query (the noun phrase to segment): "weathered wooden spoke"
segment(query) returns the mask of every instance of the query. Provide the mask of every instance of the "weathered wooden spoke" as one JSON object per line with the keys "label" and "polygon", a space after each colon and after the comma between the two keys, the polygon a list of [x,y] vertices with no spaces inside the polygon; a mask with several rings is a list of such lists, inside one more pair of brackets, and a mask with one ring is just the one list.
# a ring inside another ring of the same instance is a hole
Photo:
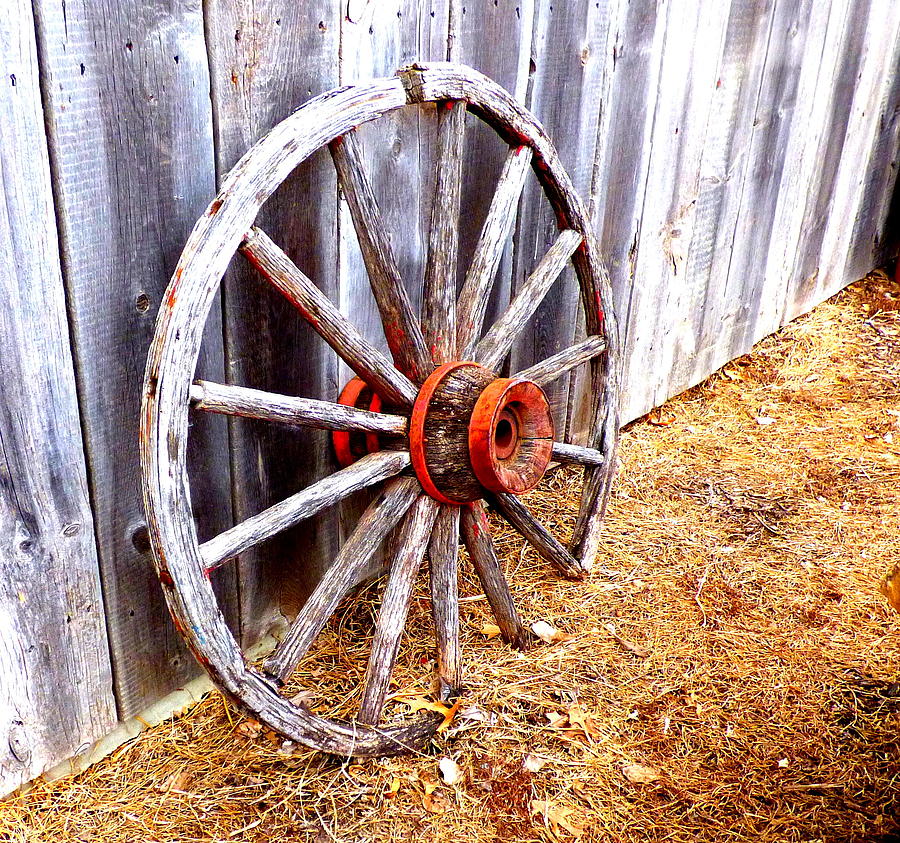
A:
{"label": "weathered wooden spoke", "polygon": [[433,202],[423,289],[422,319],[424,332],[435,364],[440,364],[453,360],[456,340],[456,274],[458,250],[462,160],[466,105],[464,101],[452,101],[438,105],[438,158],[435,191]]}
{"label": "weathered wooden spoke", "polygon": [[[608,280],[583,206],[545,133],[532,116],[501,88],[468,68],[441,63],[405,68],[395,77],[331,91],[302,106],[265,136],[224,179],[221,192],[194,228],[164,297],[146,370],[141,437],[143,486],[154,558],[165,595],[180,634],[228,698],[292,741],[344,756],[377,756],[421,749],[438,728],[442,715],[432,713],[398,722],[382,720],[416,578],[427,554],[437,648],[437,696],[447,701],[462,683],[457,552],[463,540],[505,641],[522,648],[531,642],[496,554],[483,504],[486,499],[549,562],[568,577],[582,577],[593,562],[615,461],[618,382],[617,336]],[[239,250],[359,376],[342,387],[336,402],[194,380],[204,326],[230,259]],[[344,468],[201,544],[193,520],[186,452],[191,419],[196,412],[210,412],[330,430],[337,462]],[[248,659],[223,619],[208,574],[225,561],[357,492],[376,485],[370,502],[276,648],[259,669]],[[352,217],[391,356],[364,336],[255,223],[262,204],[306,158],[329,146]],[[437,160],[426,180],[435,190],[422,281],[421,325],[402,277],[358,149],[356,128],[395,109],[426,104],[437,117]],[[385,560],[388,573],[355,719],[345,721],[316,715],[281,692],[343,600]],[[560,234],[482,338],[488,300],[528,175],[536,177],[554,213]],[[469,111],[496,131],[508,153],[458,299],[459,222],[474,210],[460,208],[464,122]],[[587,338],[508,379],[496,375],[566,265],[575,269]],[[563,547],[519,500],[555,462],[582,466],[581,500],[570,548]],[[585,362],[590,364],[590,418],[572,437],[584,445],[559,442],[545,386]]]}
{"label": "weathered wooden spoke", "polygon": [[487,217],[483,225],[475,253],[457,302],[457,349],[461,360],[471,359],[484,320],[491,288],[515,217],[515,209],[523,189],[533,154],[531,148],[524,146],[511,147],[501,173]]}
{"label": "weathered wooden spoke", "polygon": [[356,373],[389,401],[403,405],[410,405],[416,399],[417,389],[407,376],[396,369],[387,358],[370,343],[270,238],[258,228],[253,228],[246,236],[241,249],[254,265],[301,313],[309,323]]}
{"label": "weathered wooden spoke", "polygon": [[532,381],[543,387],[548,385],[570,370],[595,358],[608,350],[608,342],[605,337],[598,335],[590,335],[583,340],[544,360],[532,366],[517,373],[516,377]]}
{"label": "weathered wooden spoke", "polygon": [[286,682],[346,593],[357,584],[364,573],[371,557],[420,494],[422,489],[414,478],[397,478],[387,485],[384,490],[368,507],[360,518],[355,529],[345,542],[339,554],[303,606],[274,652],[264,664],[264,671],[280,682]]}
{"label": "weathered wooden spoke", "polygon": [[552,450],[553,459],[559,462],[577,464],[588,466],[602,466],[606,461],[604,453],[596,449],[566,443],[554,442]]}
{"label": "weathered wooden spoke", "polygon": [[213,570],[227,560],[337,503],[355,492],[394,476],[410,464],[408,451],[387,451],[366,456],[354,464],[315,483],[305,489],[253,516],[200,545],[199,552],[206,572]]}
{"label": "weathered wooden spoke", "polygon": [[587,572],[576,558],[538,521],[534,517],[517,496],[506,493],[502,493],[488,498],[504,518],[532,545],[539,555],[549,562],[565,577],[582,580]]}
{"label": "weathered wooden spoke", "polygon": [[460,666],[458,576],[457,566],[460,532],[460,507],[444,505],[438,514],[428,550],[430,570],[430,590],[436,634],[439,695],[444,701],[458,693],[460,683]]}
{"label": "weathered wooden spoke", "polygon": [[387,230],[382,219],[372,188],[364,170],[361,152],[353,131],[332,140],[329,146],[343,191],[348,203],[372,290],[380,313],[385,335],[394,360],[400,369],[417,383],[421,383],[431,370],[431,356],[426,345],[419,322],[415,315],[394,256]]}
{"label": "weathered wooden spoke", "polygon": [[193,384],[190,389],[191,404],[197,409],[220,414],[265,420],[329,430],[348,431],[365,431],[397,435],[402,435],[407,432],[408,422],[405,417],[367,411],[337,403],[306,398],[288,396],[242,387],[215,383],[201,380]]}
{"label": "weathered wooden spoke", "polygon": [[575,250],[583,241],[582,234],[573,230],[562,231],[556,241],[526,281],[506,310],[476,346],[472,355],[473,360],[490,369],[496,370],[509,352],[517,336],[523,333],[528,322],[540,305],[553,283],[565,267]]}
{"label": "weathered wooden spoke", "polygon": [[428,543],[428,538],[439,509],[438,502],[423,494],[413,506],[405,520],[399,537],[396,557],[392,562],[376,625],[371,652],[363,684],[363,690],[358,719],[363,724],[377,724],[388,693],[390,679],[399,648],[411,597],[415,576],[423,560]]}
{"label": "weathered wooden spoke", "polygon": [[471,561],[479,578],[492,611],[505,641],[520,649],[525,649],[529,642],[529,634],[516,609],[509,586],[503,574],[492,540],[488,520],[482,504],[478,502],[469,507],[463,508],[461,519],[462,536]]}

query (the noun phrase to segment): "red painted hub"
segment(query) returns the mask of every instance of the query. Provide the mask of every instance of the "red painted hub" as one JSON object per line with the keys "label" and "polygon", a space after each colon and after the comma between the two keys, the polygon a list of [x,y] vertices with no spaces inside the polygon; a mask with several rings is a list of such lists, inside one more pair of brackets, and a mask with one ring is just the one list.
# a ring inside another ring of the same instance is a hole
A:
{"label": "red painted hub", "polygon": [[[377,433],[333,431],[331,435],[336,458],[341,468],[346,468],[361,457],[380,449]],[[382,408],[381,398],[359,377],[354,377],[345,385],[338,398],[338,403],[347,406],[379,412]]]}
{"label": "red painted hub", "polygon": [[[423,383],[413,407],[409,423],[409,448],[414,472],[427,494],[444,503],[461,504],[482,498],[485,492],[521,494],[536,487],[551,460],[554,431],[549,403],[542,389],[531,381],[512,378],[496,378],[492,372],[473,362],[455,361],[440,366]],[[380,450],[378,434],[334,432],[332,437],[338,461],[343,468],[366,454]],[[382,410],[382,400],[360,379],[355,377],[343,388],[338,403],[377,412]]]}
{"label": "red painted hub", "polygon": [[481,484],[490,491],[521,494],[535,487],[545,472],[551,458],[554,430],[549,403],[542,389],[536,384],[527,380],[503,378],[494,381],[483,390],[476,403],[469,423],[468,438],[470,459],[475,474]]}

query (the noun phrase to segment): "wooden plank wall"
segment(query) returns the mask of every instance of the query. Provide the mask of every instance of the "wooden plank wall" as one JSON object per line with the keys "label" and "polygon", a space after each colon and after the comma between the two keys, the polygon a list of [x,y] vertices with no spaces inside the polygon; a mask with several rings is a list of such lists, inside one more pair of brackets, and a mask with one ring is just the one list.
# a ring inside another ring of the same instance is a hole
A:
{"label": "wooden plank wall", "polygon": [[4,142],[0,146],[0,330],[0,662],[0,794],[5,793],[107,733],[115,724],[116,715],[91,512],[88,499],[85,458],[79,426],[74,369],[70,348],[38,77],[38,65],[32,9],[24,0],[17,0],[0,21],[0,122]]}
{"label": "wooden plank wall", "polygon": [[[3,289],[19,310],[18,321],[0,335],[0,516],[8,534],[30,536],[0,552],[0,604],[22,640],[31,605],[12,592],[23,565],[51,571],[64,554],[68,579],[41,578],[46,644],[67,657],[58,674],[38,675],[39,651],[0,649],[0,672],[18,677],[17,695],[0,696],[0,731],[23,724],[32,755],[0,757],[0,791],[10,788],[197,673],[169,623],[148,556],[139,491],[136,433],[141,374],[161,293],[188,232],[225,174],[247,148],[300,103],[329,88],[387,74],[407,62],[449,59],[470,64],[500,82],[542,119],[591,211],[611,275],[627,354],[622,414],[629,421],[688,386],[879,263],[897,168],[900,125],[900,4],[887,0],[414,0],[119,0],[16,0],[13,19],[0,25],[5,66],[0,121],[28,156],[0,154],[7,211]],[[207,377],[333,400],[350,373],[294,313],[236,258],[210,317],[201,368]],[[194,502],[201,537],[210,535],[300,488],[332,468],[327,436],[248,421],[204,418],[191,429]],[[311,278],[375,341],[384,344],[352,225],[326,151],[307,161],[266,206],[261,222]],[[364,160],[412,298],[418,302],[434,179],[434,111],[407,109],[359,131]],[[247,644],[297,605],[331,557],[340,531],[337,521],[322,519],[286,534],[218,574],[223,607]],[[491,132],[470,116],[466,131],[459,278],[474,248],[506,149]],[[504,306],[553,239],[554,222],[534,183],[525,190],[495,286],[489,317]],[[582,329],[570,275],[549,296],[512,354],[516,368],[567,345]],[[584,384],[577,374],[552,394],[559,428],[584,428]],[[37,384],[24,401],[54,401],[53,418],[10,412],[9,381]],[[41,324],[45,365],[27,350]],[[56,454],[52,464],[27,456],[41,450]],[[66,690],[55,703],[45,693],[55,683]],[[61,705],[77,727],[60,729]],[[33,501],[53,501],[39,519]],[[101,591],[109,642],[99,618]]]}
{"label": "wooden plank wall", "polygon": [[[211,109],[203,16],[194,0],[168,0],[150,5],[139,0],[34,0],[43,92],[64,277],[72,329],[80,405],[119,713],[124,719],[197,673],[169,619],[151,562],[141,499],[137,431],[143,370],[159,303],[186,237],[215,190]],[[230,522],[229,470],[223,420],[209,416],[198,421],[191,434],[195,469],[193,497],[200,535],[218,533]],[[222,331],[215,314],[200,369],[213,379],[222,379]]]}

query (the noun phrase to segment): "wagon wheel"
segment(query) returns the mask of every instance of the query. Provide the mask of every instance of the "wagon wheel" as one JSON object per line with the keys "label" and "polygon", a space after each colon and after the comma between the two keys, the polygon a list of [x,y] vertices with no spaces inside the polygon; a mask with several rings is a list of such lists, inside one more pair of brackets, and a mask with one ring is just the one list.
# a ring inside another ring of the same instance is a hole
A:
{"label": "wagon wheel", "polygon": [[[498,563],[482,502],[485,498],[564,576],[580,578],[591,568],[610,483],[617,432],[617,336],[607,278],[582,205],[549,140],[533,116],[494,83],[467,67],[443,63],[405,68],[396,77],[333,91],[311,100],[276,127],[240,160],[191,234],[163,300],[146,372],[141,434],[144,499],[156,565],[175,624],[199,661],[230,700],[291,740],[344,756],[388,755],[423,745],[436,730],[440,717],[433,714],[380,724],[414,581],[427,552],[437,640],[440,694],[448,699],[460,685],[456,552],[462,537],[505,639],[522,646],[527,636]],[[334,403],[193,380],[204,324],[218,285],[234,252],[240,250],[358,375],[362,383]],[[202,410],[346,432],[344,468],[200,545],[191,513],[186,454],[189,414]],[[363,488],[383,484],[278,646],[260,669],[248,663],[223,619],[209,580],[210,572],[236,555]],[[254,221],[262,204],[301,161],[327,143],[348,201],[393,362],[368,342]],[[404,290],[385,229],[360,160],[353,128],[404,105],[437,103],[439,156],[420,323]],[[345,595],[358,583],[369,559],[395,527],[394,552],[375,629],[358,716],[349,722],[325,718],[282,696],[279,691]],[[466,109],[492,127],[511,146],[458,300],[455,287],[462,137]],[[529,168],[535,173],[558,218],[559,236],[494,325],[482,333],[488,297]],[[508,379],[495,374],[551,285],[571,259],[580,285],[587,338]],[[552,460],[585,466],[582,498],[572,541],[564,547],[530,513],[517,496],[536,485]],[[588,361],[591,367],[592,425],[587,447],[558,442],[543,387]],[[362,446],[353,454],[349,440],[362,436]]]}

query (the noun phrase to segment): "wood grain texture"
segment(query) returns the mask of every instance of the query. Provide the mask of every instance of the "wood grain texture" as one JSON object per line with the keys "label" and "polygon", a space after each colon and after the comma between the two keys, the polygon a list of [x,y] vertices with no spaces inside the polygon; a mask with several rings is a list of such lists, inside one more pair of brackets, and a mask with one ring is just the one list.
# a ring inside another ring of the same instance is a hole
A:
{"label": "wood grain texture", "polygon": [[603,465],[605,458],[601,452],[595,449],[576,445],[559,442],[553,442],[552,456],[554,460],[565,463],[570,463],[595,466],[599,466]]}
{"label": "wood grain texture", "polygon": [[[366,171],[391,240],[393,254],[415,312],[421,311],[423,291],[422,276],[428,240],[437,147],[436,108],[406,107],[393,112],[375,122],[360,126],[356,133]],[[447,0],[429,0],[428,4],[414,0],[362,0],[354,3],[341,23],[340,84],[353,84],[394,75],[397,69],[415,61],[445,59],[447,44]],[[339,197],[339,244],[341,308],[369,340],[386,347],[378,311],[365,283],[365,268],[346,200]]]}
{"label": "wood grain texture", "polygon": [[507,308],[476,345],[471,359],[490,369],[498,370],[517,337],[525,335],[528,322],[540,305],[576,249],[584,239],[577,231],[567,230],[560,233],[556,240],[520,288]]}
{"label": "wood grain texture", "polygon": [[336,307],[263,231],[254,227],[247,235],[240,249],[270,283],[296,307],[314,330],[319,333],[341,358],[364,380],[388,402],[407,406],[413,403],[418,391],[414,384],[402,373],[395,368],[387,358],[364,338]]}
{"label": "wood grain texture", "polygon": [[440,506],[434,499],[422,494],[406,516],[397,541],[397,552],[392,561],[376,624],[370,656],[363,682],[362,698],[358,718],[361,723],[373,725],[379,722],[388,692],[393,666],[397,656],[411,598],[415,577],[424,558],[430,535]]}
{"label": "wood grain texture", "polygon": [[[450,15],[447,59],[465,64],[493,79],[513,96],[516,101],[524,104],[530,77],[534,0],[480,0],[473,4],[466,0],[449,0]],[[502,169],[508,150],[489,127],[470,117],[466,126],[459,240],[459,263],[456,279],[459,290],[475,251],[498,177]],[[505,249],[492,289],[486,319],[492,322],[508,303],[511,291],[512,241]]]}
{"label": "wood grain texture", "polygon": [[460,507],[443,505],[437,516],[428,549],[429,567],[430,574],[429,583],[437,646],[437,665],[438,697],[443,700],[451,699],[459,693],[461,681],[461,664],[458,591],[458,561],[460,537]]}
{"label": "wood grain texture", "polygon": [[490,495],[487,499],[492,505],[532,546],[540,556],[552,564],[561,575],[571,579],[583,579],[588,572],[543,525],[535,519],[526,506],[516,495],[502,494]]}
{"label": "wood grain texture", "polygon": [[461,534],[471,562],[481,583],[495,619],[505,641],[518,649],[526,649],[530,640],[529,631],[523,623],[515,606],[509,585],[504,575],[492,541],[488,519],[482,503],[477,502],[469,506],[463,507],[461,515]]}
{"label": "wood grain texture", "polygon": [[[119,716],[130,716],[194,676],[198,670],[169,619],[150,563],[140,491],[137,439],[141,377],[165,285],[191,228],[215,192],[211,104],[202,12],[195,0],[167,0],[151,6],[137,0],[123,2],[43,0],[34,4],[63,264],[96,529]],[[225,420],[210,415],[198,420],[191,432],[191,462],[198,529],[205,538],[219,532],[230,524],[228,445]],[[197,375],[224,381],[220,319],[212,312]],[[234,621],[234,575],[222,572],[222,607]]]}
{"label": "wood grain texture", "polygon": [[543,387],[549,384],[567,372],[576,367],[584,364],[606,352],[608,344],[605,338],[601,336],[593,335],[582,340],[550,357],[516,373],[515,377],[531,380]]}
{"label": "wood grain texture", "polygon": [[0,544],[0,797],[112,730],[116,713],[84,453],[79,424],[74,368],[70,347],[39,79],[34,24],[30,4],[16,0],[0,20],[0,58],[4,71],[0,94],[0,124],[4,138],[0,150],[0,291],[5,305],[0,309],[0,531],[5,539]]}
{"label": "wood grain texture", "polygon": [[332,402],[282,395],[201,380],[191,386],[190,395],[192,405],[195,409],[216,413],[318,428],[328,430],[357,431],[369,431],[403,436],[407,431],[408,421],[404,417],[367,411]]}
{"label": "wood grain texture", "polygon": [[200,545],[199,551],[206,571],[211,570],[237,555],[338,503],[355,492],[391,477],[409,466],[409,453],[401,451],[385,451],[363,457],[352,465],[318,481],[288,498],[250,517]]}
{"label": "wood grain texture", "polygon": [[372,555],[398,523],[421,493],[421,488],[415,478],[398,478],[388,483],[372,501],[360,518],[355,529],[343,544],[339,553],[295,618],[274,652],[264,663],[264,671],[282,683],[289,678],[325,624],[335,611],[340,601],[360,580],[365,573]]}
{"label": "wood grain texture", "polygon": [[431,355],[426,345],[418,318],[413,309],[392,250],[389,234],[364,167],[360,148],[354,131],[332,141],[330,149],[338,174],[340,184],[348,204],[372,291],[380,312],[383,331],[395,363],[399,369],[415,383],[421,383],[431,370]]}
{"label": "wood grain texture", "polygon": [[[337,86],[341,10],[329,0],[209,0],[202,5],[210,67],[218,186],[249,148],[304,102]],[[222,283],[228,383],[275,392],[335,401],[339,390],[336,355],[298,318],[296,311],[239,258],[233,261]],[[229,424],[233,480],[232,501],[235,520],[240,521],[327,475],[333,468],[327,432],[281,428],[266,423],[240,421]],[[337,188],[333,166],[325,148],[292,170],[255,219],[333,302],[338,300],[336,232]],[[275,620],[281,604],[297,607],[337,551],[336,530],[330,514],[280,536],[263,557],[247,552],[238,562],[242,638],[248,645],[266,633]]]}
{"label": "wood grain texture", "polygon": [[532,151],[526,146],[512,146],[498,180],[497,185],[457,302],[457,358],[465,360],[470,358],[480,336],[488,305],[492,285],[515,220],[515,209],[530,170]]}
{"label": "wood grain texture", "polygon": [[[607,105],[603,83],[604,59],[608,57],[607,31],[611,25],[611,3],[596,4],[595,0],[535,0],[533,28],[530,49],[530,77],[525,105],[538,116],[551,139],[576,193],[587,199],[590,188],[599,119]],[[583,335],[584,324],[579,305],[579,284],[570,266],[548,292],[531,318],[528,331],[522,334],[513,346],[510,363],[511,370],[527,367],[561,350]],[[511,289],[514,296],[526,285],[538,262],[556,240],[560,226],[552,205],[547,202],[537,181],[532,179],[525,188],[519,210],[511,270]],[[548,390],[556,429],[562,433],[569,428],[569,377],[558,380]],[[592,404],[588,399],[582,424],[584,437],[591,425]]]}
{"label": "wood grain texture", "polygon": [[[633,257],[634,283],[629,295],[623,358],[629,361],[629,377],[636,387],[627,393],[628,413],[643,402],[655,406],[667,392],[673,365],[673,355],[679,343],[691,343],[693,338],[680,336],[692,316],[687,275],[687,259],[696,212],[700,182],[699,165],[706,147],[706,136],[728,18],[729,4],[708,0],[687,5],[669,5],[659,23],[666,37],[660,49],[653,124],[647,137],[646,186],[636,208]],[[619,83],[628,88],[628,80],[622,77]],[[646,278],[656,279],[652,285],[642,282]]]}
{"label": "wood grain texture", "polygon": [[438,133],[437,166],[423,287],[422,322],[434,364],[441,364],[454,359],[456,347],[456,312],[458,248],[462,168],[466,107],[463,101],[438,104]]}

